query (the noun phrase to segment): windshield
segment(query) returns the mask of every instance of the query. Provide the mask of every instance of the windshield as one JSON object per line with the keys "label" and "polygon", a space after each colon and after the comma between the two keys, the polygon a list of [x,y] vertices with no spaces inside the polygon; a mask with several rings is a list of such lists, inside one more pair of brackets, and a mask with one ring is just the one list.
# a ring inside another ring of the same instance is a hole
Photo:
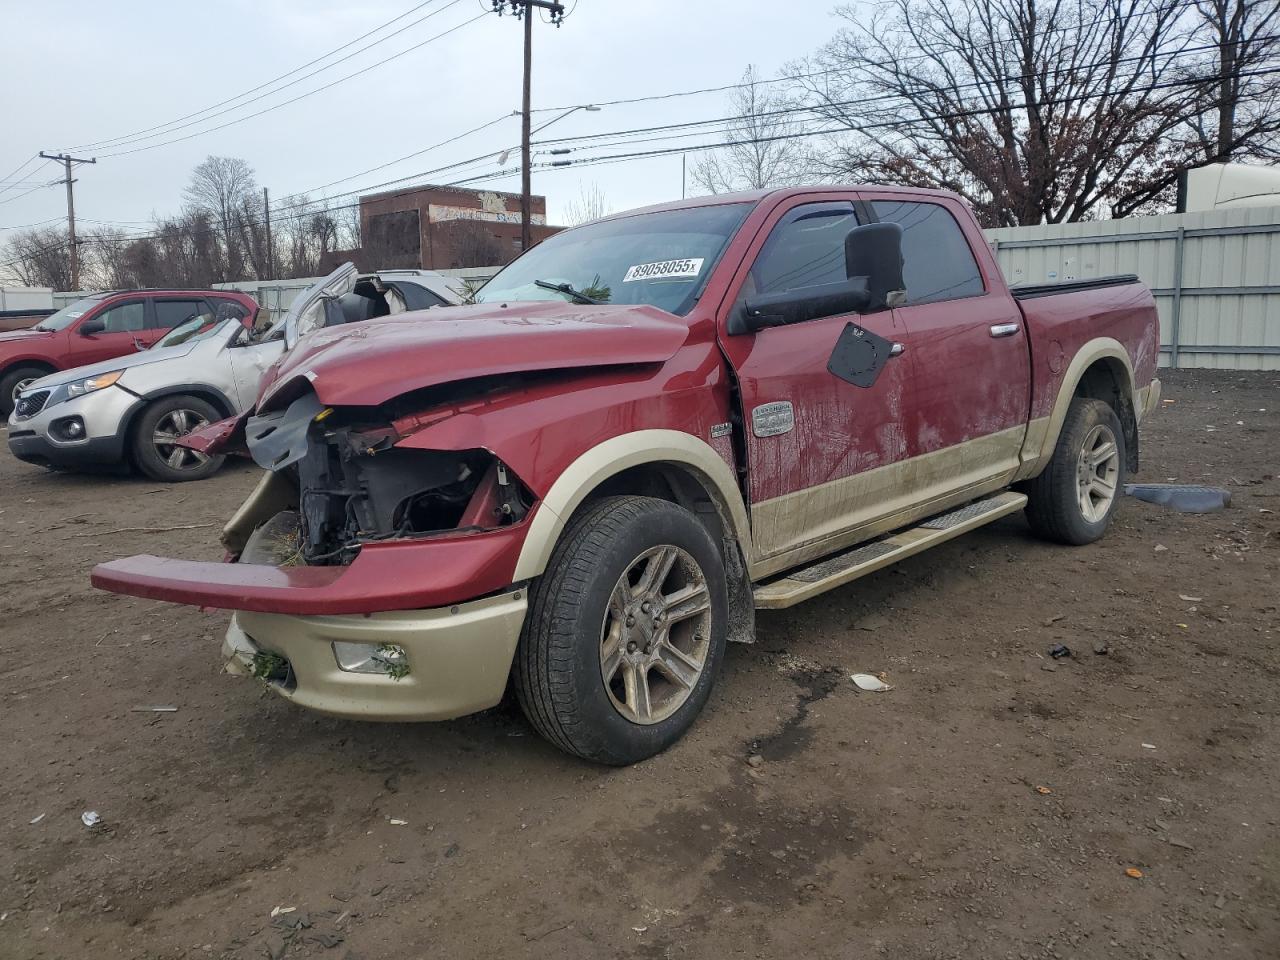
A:
{"label": "windshield", "polygon": [[56,331],[64,329],[76,321],[87,312],[101,302],[99,298],[85,298],[66,306],[47,317],[33,328],[42,331]]}
{"label": "windshield", "polygon": [[751,203],[732,203],[643,214],[590,224],[553,235],[505,268],[475,295],[475,303],[559,300],[585,303],[579,296],[606,303],[651,305],[681,316],[691,309],[718,259],[750,209]]}
{"label": "windshield", "polygon": [[202,340],[206,339],[216,334],[226,321],[216,320],[207,313],[198,315],[175,327],[153,345],[152,349],[159,349]]}

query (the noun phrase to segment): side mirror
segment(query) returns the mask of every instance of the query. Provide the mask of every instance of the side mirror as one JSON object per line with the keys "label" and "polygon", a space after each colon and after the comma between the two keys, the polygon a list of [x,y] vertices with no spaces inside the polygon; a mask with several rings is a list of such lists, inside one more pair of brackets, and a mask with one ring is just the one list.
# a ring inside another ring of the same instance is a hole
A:
{"label": "side mirror", "polygon": [[99,318],[91,318],[82,322],[78,329],[79,336],[90,336],[102,333],[106,330],[105,320]]}
{"label": "side mirror", "polygon": [[845,240],[846,275],[851,278],[865,278],[869,299],[865,313],[901,305],[905,298],[902,249],[903,229],[900,224],[888,222],[861,225],[850,231]]}
{"label": "side mirror", "polygon": [[769,327],[786,325],[834,315],[866,312],[869,301],[867,276],[857,276],[845,281],[811,286],[748,298],[740,309],[730,318],[729,334],[751,333]]}

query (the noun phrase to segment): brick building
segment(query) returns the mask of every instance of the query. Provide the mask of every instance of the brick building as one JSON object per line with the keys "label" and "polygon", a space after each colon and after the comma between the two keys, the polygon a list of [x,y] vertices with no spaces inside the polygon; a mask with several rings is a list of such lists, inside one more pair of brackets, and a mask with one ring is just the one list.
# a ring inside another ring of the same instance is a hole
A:
{"label": "brick building", "polygon": [[[345,252],[364,269],[415,268],[438,269],[505,264],[521,252],[520,194],[427,185],[368,195],[360,197],[361,249]],[[532,239],[536,243],[562,228],[546,226],[546,197],[532,196],[531,201]]]}

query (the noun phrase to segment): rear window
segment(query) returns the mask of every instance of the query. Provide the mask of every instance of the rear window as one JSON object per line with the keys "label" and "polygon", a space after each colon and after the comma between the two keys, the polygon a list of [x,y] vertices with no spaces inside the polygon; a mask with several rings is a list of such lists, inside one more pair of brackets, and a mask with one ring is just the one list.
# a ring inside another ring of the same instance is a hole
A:
{"label": "rear window", "polygon": [[949,211],[936,203],[874,200],[871,205],[880,221],[899,223],[904,229],[903,242],[904,274],[908,304],[923,304],[980,295],[985,289],[977,263],[961,228]]}

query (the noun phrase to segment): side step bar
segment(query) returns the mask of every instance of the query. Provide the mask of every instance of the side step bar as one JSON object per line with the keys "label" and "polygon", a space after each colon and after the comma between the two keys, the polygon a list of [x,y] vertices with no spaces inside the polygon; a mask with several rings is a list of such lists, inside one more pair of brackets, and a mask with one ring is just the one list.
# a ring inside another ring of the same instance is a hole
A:
{"label": "side step bar", "polygon": [[786,608],[861,577],[1021,509],[1028,500],[1024,494],[1007,491],[936,516],[914,527],[904,529],[884,538],[822,560],[810,566],[794,570],[776,579],[757,585],[754,590],[755,606],[761,609],[779,609]]}

